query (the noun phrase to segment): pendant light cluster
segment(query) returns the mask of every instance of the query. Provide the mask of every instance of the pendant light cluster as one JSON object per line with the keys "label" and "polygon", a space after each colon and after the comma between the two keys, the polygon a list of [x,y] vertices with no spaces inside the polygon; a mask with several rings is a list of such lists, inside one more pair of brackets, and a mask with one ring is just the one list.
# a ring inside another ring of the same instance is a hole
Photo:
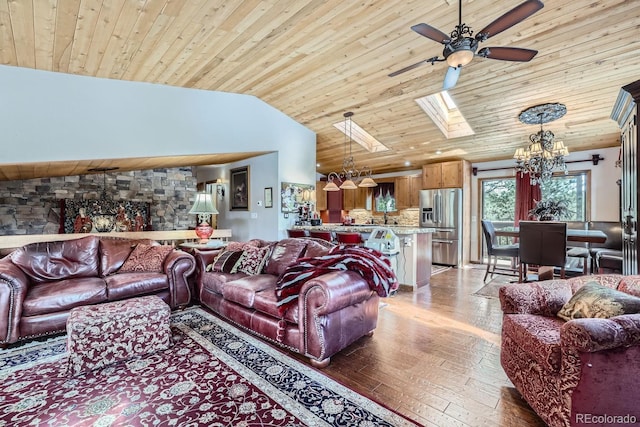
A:
{"label": "pendant light cluster", "polygon": [[518,148],[513,156],[516,161],[516,173],[529,173],[531,186],[538,185],[552,177],[554,171],[559,171],[568,174],[564,157],[568,154],[568,150],[562,141],[554,140],[555,135],[549,130],[543,130],[543,124],[559,119],[567,112],[564,104],[554,103],[556,104],[544,104],[531,107],[520,113],[519,120],[526,124],[540,124],[540,130],[529,137],[530,142],[526,148]]}
{"label": "pendant light cluster", "polygon": [[[372,170],[368,167],[357,169],[353,158],[351,149],[352,139],[351,117],[353,116],[353,112],[344,112],[345,124],[345,131],[348,129],[348,138],[349,156],[346,155],[347,145],[347,133],[345,132],[345,153],[343,161],[343,167],[341,172],[330,172],[328,175],[328,181],[322,190],[327,191],[336,191],[350,189],[356,189],[359,187],[374,187],[378,184],[371,178]],[[339,187],[334,180],[341,181]]]}

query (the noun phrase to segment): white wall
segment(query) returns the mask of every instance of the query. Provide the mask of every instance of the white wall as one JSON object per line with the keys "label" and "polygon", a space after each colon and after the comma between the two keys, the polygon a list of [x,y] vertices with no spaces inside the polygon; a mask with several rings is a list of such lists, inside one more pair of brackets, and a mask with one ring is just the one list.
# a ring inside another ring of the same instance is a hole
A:
{"label": "white wall", "polygon": [[[198,182],[211,181],[221,179],[225,187],[225,198],[217,197],[218,221],[218,228],[224,229],[229,228],[233,230],[232,241],[244,241],[254,238],[258,238],[266,240],[277,240],[279,237],[278,220],[280,212],[278,201],[278,153],[271,153],[266,155],[254,157],[246,160],[225,165],[221,167],[212,167],[206,166],[196,168]],[[245,166],[249,166],[249,211],[231,211],[229,203],[231,192],[229,187],[230,173],[231,169]],[[273,187],[273,208],[266,208],[264,204],[264,191],[266,187]]]}
{"label": "white wall", "polygon": [[0,126],[3,130],[4,146],[0,164],[48,161],[209,154],[234,152],[292,150],[297,149],[306,150],[312,146],[315,158],[315,134],[311,131],[262,101],[252,96],[143,83],[71,75],[16,67],[0,66]]}
{"label": "white wall", "polygon": [[[620,152],[618,147],[610,147],[612,148],[598,149],[589,151],[573,152],[566,157],[567,161],[591,159],[592,154],[598,154],[603,158],[596,167],[590,162],[571,163],[567,165],[569,171],[591,171],[590,220],[597,221],[618,221],[620,204],[619,195],[619,187],[616,182],[621,176],[621,169],[614,166]],[[477,167],[479,171],[477,176],[473,176],[471,181],[472,193],[471,197],[472,205],[471,242],[464,242],[471,245],[471,261],[478,261],[481,241],[479,224],[480,206],[480,192],[479,179],[507,177],[512,177],[515,173],[513,168],[514,160],[503,160],[494,162],[474,163],[471,167]],[[483,169],[506,168],[509,169],[482,172]]]}
{"label": "white wall", "polygon": [[[273,240],[284,236],[295,219],[293,214],[286,220],[280,210],[280,183],[284,181],[314,185],[316,174],[316,134],[264,102],[252,96],[64,74],[16,67],[0,66],[0,127],[3,131],[3,148],[0,165],[48,161],[108,159],[265,151],[270,154],[212,169],[219,172],[195,171],[199,182],[223,177],[228,187],[229,169],[240,166],[250,165],[250,210],[246,212],[225,210],[219,217],[219,228],[232,228],[234,241],[257,237]],[[257,202],[263,199],[264,187],[273,187],[274,208],[257,207]]]}

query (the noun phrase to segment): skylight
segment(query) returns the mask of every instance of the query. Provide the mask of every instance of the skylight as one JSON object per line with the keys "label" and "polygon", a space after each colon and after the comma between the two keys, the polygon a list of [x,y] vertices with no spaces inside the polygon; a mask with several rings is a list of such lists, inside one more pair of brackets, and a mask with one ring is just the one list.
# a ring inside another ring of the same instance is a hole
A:
{"label": "skylight", "polygon": [[446,90],[441,92],[416,99],[415,100],[423,110],[433,121],[438,127],[447,139],[455,138],[474,134],[474,132],[464,118],[451,97]]}
{"label": "skylight", "polygon": [[[351,124],[351,138],[369,152],[373,153],[385,151],[390,149],[381,143],[358,125],[352,119]],[[338,123],[334,123],[334,127],[335,127],[349,137],[349,129],[345,129],[345,120]]]}

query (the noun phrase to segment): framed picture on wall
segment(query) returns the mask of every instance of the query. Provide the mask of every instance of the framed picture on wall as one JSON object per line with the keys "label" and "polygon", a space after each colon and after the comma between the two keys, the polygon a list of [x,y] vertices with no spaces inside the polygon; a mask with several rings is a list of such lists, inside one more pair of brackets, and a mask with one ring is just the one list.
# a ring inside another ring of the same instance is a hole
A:
{"label": "framed picture on wall", "polygon": [[272,208],[273,206],[273,191],[272,187],[266,187],[264,190],[265,208]]}
{"label": "framed picture on wall", "polygon": [[245,166],[240,168],[230,169],[230,210],[249,211],[249,166]]}

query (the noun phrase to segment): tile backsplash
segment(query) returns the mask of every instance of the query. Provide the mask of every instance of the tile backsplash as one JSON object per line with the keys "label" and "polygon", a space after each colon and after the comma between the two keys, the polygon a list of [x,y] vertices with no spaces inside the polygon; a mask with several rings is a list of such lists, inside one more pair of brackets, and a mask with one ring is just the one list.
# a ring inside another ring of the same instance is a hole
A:
{"label": "tile backsplash", "polygon": [[[396,224],[402,226],[412,226],[419,227],[419,208],[412,208],[410,209],[405,209],[398,211],[388,213],[387,217],[388,219],[388,224]],[[356,224],[371,223],[372,218],[377,225],[383,223],[383,217],[380,215],[372,215],[372,212],[364,209],[357,209],[349,211],[349,216],[353,219]]]}

